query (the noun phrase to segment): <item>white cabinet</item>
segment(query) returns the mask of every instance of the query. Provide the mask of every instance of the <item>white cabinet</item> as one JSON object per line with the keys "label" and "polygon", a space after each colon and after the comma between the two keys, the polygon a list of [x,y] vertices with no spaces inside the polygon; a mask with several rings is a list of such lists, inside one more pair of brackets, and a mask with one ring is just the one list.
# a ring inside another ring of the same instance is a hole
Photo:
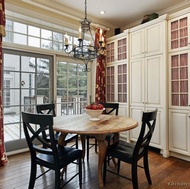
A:
{"label": "white cabinet", "polygon": [[150,145],[157,148],[161,149],[164,157],[168,157],[168,139],[167,135],[168,131],[167,108],[167,80],[167,41],[166,31],[167,23],[167,14],[154,20],[137,27],[130,29],[129,33],[130,37],[130,99],[130,116],[139,121],[139,127],[130,131],[130,140],[136,141],[139,134],[141,124],[141,120],[143,111],[148,111],[155,110],[156,107],[158,110],[157,120],[155,129]]}
{"label": "white cabinet", "polygon": [[[164,108],[166,105],[166,97],[165,90],[166,84],[164,71],[163,56],[161,55],[157,55],[153,56],[147,57],[143,59],[137,59],[131,60],[130,64],[130,84],[131,88],[130,93],[130,116],[138,120],[140,124],[143,111],[155,110],[156,107],[158,110],[157,120],[155,130],[150,145],[159,148],[163,148],[166,144],[164,138],[166,131],[166,109]],[[130,139],[134,141],[139,136],[140,127],[137,128],[130,131]],[[162,135],[162,140],[160,139]]]}
{"label": "white cabinet", "polygon": [[171,151],[174,152],[185,155],[190,155],[190,139],[189,135],[190,131],[190,126],[189,117],[190,111],[184,110],[171,109],[169,112],[170,127],[169,128],[169,146]]}
{"label": "white cabinet", "polygon": [[158,24],[154,24],[145,28],[136,30],[132,29],[130,35],[130,58],[132,59],[137,58],[141,58],[145,56],[149,56],[162,53],[163,51],[163,46],[164,44],[163,39],[165,34],[163,31],[163,23],[156,23]]}
{"label": "white cabinet", "polygon": [[[108,39],[107,38],[106,52],[107,50],[106,63],[106,102],[115,102],[119,103],[119,115],[125,116],[129,116],[128,105],[128,97],[129,99],[128,91],[128,87],[129,87],[128,83],[129,77],[128,70],[128,30],[123,33],[115,36]],[[120,138],[126,140],[127,136],[127,132],[124,132],[120,133]]]}
{"label": "white cabinet", "polygon": [[169,50],[169,84],[169,149],[172,155],[181,158],[189,160],[190,158],[190,124],[189,120],[190,112],[190,13],[189,15],[190,8],[183,11],[180,11],[172,16],[168,23],[168,34],[169,38],[168,42]]}
{"label": "white cabinet", "polygon": [[128,94],[128,88],[127,90],[128,84],[128,76],[129,78],[128,71],[128,58],[127,60],[128,54],[128,33],[127,32],[120,34],[106,40],[109,42],[107,43],[106,72],[106,101],[109,102],[116,102],[121,103],[125,106],[128,101],[127,99],[128,97],[127,92]]}
{"label": "white cabinet", "polygon": [[163,56],[161,55],[157,55],[153,56],[147,57],[143,59],[134,59],[130,61],[130,87],[131,85],[130,92],[130,106],[149,106],[157,108],[163,107],[164,103],[164,98],[162,98],[164,94],[164,89],[165,83],[164,85],[165,79],[164,72]]}
{"label": "white cabinet", "polygon": [[190,131],[189,127],[190,127],[189,123],[190,105],[190,82],[189,78],[190,72],[190,55],[189,50],[184,50],[186,51],[181,51],[173,53],[170,53],[169,58],[170,62],[169,71],[170,69],[169,78],[169,87],[170,91],[169,92],[170,96],[169,101],[169,113],[170,111],[169,118],[169,147],[171,152],[174,152],[180,154],[186,155],[190,156],[190,137],[189,133]]}

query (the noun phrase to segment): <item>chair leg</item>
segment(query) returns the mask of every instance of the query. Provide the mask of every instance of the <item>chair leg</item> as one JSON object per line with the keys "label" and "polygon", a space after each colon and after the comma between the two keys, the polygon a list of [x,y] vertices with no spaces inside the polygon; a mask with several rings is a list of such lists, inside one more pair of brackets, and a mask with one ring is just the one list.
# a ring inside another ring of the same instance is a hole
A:
{"label": "chair leg", "polygon": [[148,159],[148,155],[147,152],[144,156],[144,169],[146,176],[147,179],[149,184],[151,185],[152,183],[149,170]]}
{"label": "chair leg", "polygon": [[87,142],[87,162],[89,159],[89,138],[88,137],[86,138]]}
{"label": "chair leg", "polygon": [[117,174],[121,173],[120,172],[120,162],[121,162],[118,158],[117,170]]}
{"label": "chair leg", "polygon": [[59,189],[60,187],[60,170],[61,169],[57,168],[55,170],[55,189]]}
{"label": "chair leg", "polygon": [[82,183],[82,167],[81,158],[78,159],[79,169],[79,185],[81,189]]}
{"label": "chair leg", "polygon": [[97,144],[97,139],[95,137],[95,152],[97,153],[98,152],[97,150],[98,142]]}
{"label": "chair leg", "polygon": [[132,179],[133,189],[138,189],[138,183],[137,170],[137,162],[133,163],[132,164]]}
{"label": "chair leg", "polygon": [[37,167],[36,162],[35,164],[33,160],[31,160],[31,169],[30,178],[29,185],[28,189],[33,189],[35,184],[36,176],[36,171]]}
{"label": "chair leg", "polygon": [[78,135],[76,138],[76,147],[78,150]]}

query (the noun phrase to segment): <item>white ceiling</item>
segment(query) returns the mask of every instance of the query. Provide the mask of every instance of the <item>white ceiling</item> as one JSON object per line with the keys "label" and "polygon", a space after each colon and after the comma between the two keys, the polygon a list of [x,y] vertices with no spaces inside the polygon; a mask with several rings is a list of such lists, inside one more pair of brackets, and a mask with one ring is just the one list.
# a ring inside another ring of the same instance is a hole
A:
{"label": "white ceiling", "polygon": [[[87,11],[88,19],[96,23],[101,24],[107,27],[116,28],[124,28],[132,23],[136,21],[140,22],[143,18],[144,15],[153,13],[155,12],[161,15],[161,14],[170,13],[178,7],[185,7],[190,6],[190,1],[186,0],[87,0]],[[48,8],[48,10],[52,10],[70,15],[73,18],[80,20],[80,19],[84,18],[84,0],[23,0],[23,1],[32,3],[36,5],[40,6],[44,8]],[[106,15],[101,15],[98,13],[102,10],[106,11]]]}

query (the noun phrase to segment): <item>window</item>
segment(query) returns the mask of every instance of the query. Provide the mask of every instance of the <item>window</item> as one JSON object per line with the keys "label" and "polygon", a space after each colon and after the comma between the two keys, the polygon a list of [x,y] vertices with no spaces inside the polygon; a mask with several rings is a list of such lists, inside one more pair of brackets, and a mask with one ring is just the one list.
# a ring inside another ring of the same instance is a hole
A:
{"label": "window", "polygon": [[[4,40],[2,41],[13,43],[34,47],[56,51],[63,51],[64,47],[65,37],[66,32],[62,31],[61,32],[55,31],[49,29],[45,29],[43,28],[30,25],[19,22],[8,20],[6,20],[6,37],[2,39]],[[70,34],[68,36],[68,42],[70,46],[68,47],[70,48],[74,45],[78,44],[78,37],[77,39],[74,35]],[[91,42],[87,40],[84,41],[85,44],[89,44]]]}
{"label": "window", "polygon": [[70,63],[62,61],[58,61],[56,65],[57,67],[57,80],[56,78],[57,84],[57,104],[62,107],[61,108],[61,115],[79,114],[84,113],[84,110],[87,104],[87,73],[82,71],[86,65],[82,64]]}

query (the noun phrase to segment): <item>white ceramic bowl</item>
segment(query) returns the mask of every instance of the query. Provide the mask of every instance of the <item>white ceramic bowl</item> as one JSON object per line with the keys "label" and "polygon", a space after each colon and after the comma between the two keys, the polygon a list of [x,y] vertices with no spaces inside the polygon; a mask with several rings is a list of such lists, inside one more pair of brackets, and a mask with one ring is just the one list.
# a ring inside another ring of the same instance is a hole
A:
{"label": "white ceramic bowl", "polygon": [[89,119],[94,120],[99,120],[99,118],[98,117],[102,114],[103,110],[102,108],[102,110],[98,110],[86,109],[86,113],[92,118]]}

